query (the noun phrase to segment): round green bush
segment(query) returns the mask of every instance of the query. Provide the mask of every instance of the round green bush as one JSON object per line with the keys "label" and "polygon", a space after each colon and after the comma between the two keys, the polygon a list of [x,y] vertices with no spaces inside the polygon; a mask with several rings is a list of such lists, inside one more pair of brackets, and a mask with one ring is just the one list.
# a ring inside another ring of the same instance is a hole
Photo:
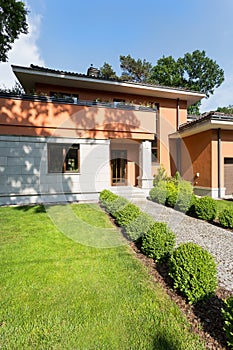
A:
{"label": "round green bush", "polygon": [[224,330],[226,334],[228,342],[229,347],[233,349],[233,296],[230,296],[225,302],[225,306],[222,311],[223,316],[224,320]]}
{"label": "round green bush", "polygon": [[174,208],[176,204],[178,196],[178,188],[173,181],[168,181],[166,187],[166,205],[170,207]]}
{"label": "round green bush", "polygon": [[196,212],[195,207],[196,201],[199,199],[193,194],[195,193],[193,193],[190,200],[190,204],[188,210],[187,209],[187,214],[195,217],[196,216]]}
{"label": "round green bush", "polygon": [[222,226],[228,228],[233,228],[233,209],[224,209],[219,215],[219,221]]}
{"label": "round green bush", "polygon": [[101,191],[99,197],[100,204],[104,207],[105,207],[107,203],[112,201],[116,199],[118,196],[110,191],[105,189],[106,190]]}
{"label": "round green bush", "polygon": [[106,203],[106,210],[115,218],[117,214],[117,212],[123,209],[129,202],[126,198],[120,196],[116,196],[116,198],[115,199],[111,201]]}
{"label": "round green bush", "polygon": [[167,191],[166,186],[167,182],[162,180],[161,180],[150,190],[149,195],[151,200],[164,205],[166,201],[166,195]]}
{"label": "round green bush", "polygon": [[149,215],[145,213],[139,213],[141,214],[137,217],[126,226],[125,230],[127,237],[131,240],[136,241],[144,234],[153,226],[155,222],[153,218]]}
{"label": "round green bush", "polygon": [[175,236],[173,232],[168,228],[167,224],[163,223],[155,222],[153,226],[149,230],[143,234],[142,239],[142,244],[141,248],[143,253],[149,257],[153,258],[157,262],[165,260],[169,257],[173,250],[175,245]]}
{"label": "round green bush", "polygon": [[191,183],[187,181],[183,180],[181,180],[178,185],[178,193],[177,200],[175,205],[175,209],[180,211],[186,213],[190,207],[192,199],[193,191],[193,187]]}
{"label": "round green bush", "polygon": [[171,256],[169,262],[169,274],[173,279],[175,289],[179,289],[187,298],[190,304],[196,303],[210,297],[215,293],[217,286],[217,271],[214,259],[210,253],[194,243],[189,242],[179,245],[178,247]]}
{"label": "round green bush", "polygon": [[205,197],[198,198],[195,204],[195,211],[198,218],[201,219],[208,221],[212,221],[216,218],[217,212],[217,206],[216,201],[212,198],[207,196],[203,196]]}
{"label": "round green bush", "polygon": [[126,204],[123,208],[118,210],[115,215],[116,221],[116,222],[119,226],[124,227],[126,226],[132,221],[136,218],[138,217],[141,212],[139,208],[135,205],[131,203]]}

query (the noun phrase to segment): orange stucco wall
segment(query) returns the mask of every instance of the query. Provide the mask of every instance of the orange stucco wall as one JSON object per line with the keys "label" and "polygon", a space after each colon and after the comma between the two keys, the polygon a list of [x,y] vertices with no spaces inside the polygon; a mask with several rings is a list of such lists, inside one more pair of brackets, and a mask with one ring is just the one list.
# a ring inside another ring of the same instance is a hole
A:
{"label": "orange stucco wall", "polygon": [[223,187],[225,186],[224,181],[224,158],[233,158],[233,134],[231,130],[221,130],[221,187]]}
{"label": "orange stucco wall", "polygon": [[[160,163],[164,166],[167,171],[168,175],[171,175],[171,147],[169,139],[169,134],[176,132],[177,128],[177,100],[168,100],[160,99],[159,119],[158,123],[159,153],[159,157]],[[180,125],[186,122],[187,118],[187,107],[186,102],[180,100],[179,113],[179,123]]]}
{"label": "orange stucco wall", "polygon": [[109,138],[153,139],[156,132],[155,112],[148,112],[127,110],[123,110],[112,108],[90,107],[67,104],[58,104],[50,102],[40,102],[17,99],[10,99],[0,98],[0,114],[1,134],[40,136],[71,137],[104,139]]}
{"label": "orange stucco wall", "polygon": [[[212,160],[212,130],[189,136],[185,137],[180,140],[181,154],[181,175],[187,180],[191,181],[194,185],[204,187],[212,187],[212,168],[211,164]],[[195,177],[197,173],[199,173],[199,177]]]}

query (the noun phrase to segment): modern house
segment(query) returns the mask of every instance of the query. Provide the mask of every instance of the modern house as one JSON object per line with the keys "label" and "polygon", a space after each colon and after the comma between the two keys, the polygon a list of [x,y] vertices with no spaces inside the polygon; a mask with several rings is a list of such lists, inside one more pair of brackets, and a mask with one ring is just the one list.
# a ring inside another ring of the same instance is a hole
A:
{"label": "modern house", "polygon": [[86,75],[55,70],[31,65],[30,67],[12,66],[13,71],[27,94],[22,95],[0,94],[0,204],[11,204],[87,200],[97,199],[100,191],[106,188],[113,189],[120,186],[128,186],[140,188],[148,192],[152,185],[153,177],[161,163],[169,174],[174,174],[177,169],[187,179],[193,182],[198,192],[215,196],[224,195],[224,186],[227,194],[233,190],[227,182],[233,169],[233,142],[228,148],[231,137],[231,120],[217,114],[211,114],[188,123],[187,114],[187,107],[202,99],[206,95],[197,92],[174,88],[116,80],[109,80],[101,78],[97,69],[90,67]]}

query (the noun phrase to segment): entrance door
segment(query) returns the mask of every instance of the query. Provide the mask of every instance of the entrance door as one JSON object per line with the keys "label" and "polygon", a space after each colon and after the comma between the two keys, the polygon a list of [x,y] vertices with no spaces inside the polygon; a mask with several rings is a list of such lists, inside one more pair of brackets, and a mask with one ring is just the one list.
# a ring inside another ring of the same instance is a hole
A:
{"label": "entrance door", "polygon": [[112,184],[114,186],[122,186],[127,185],[127,151],[125,150],[112,150],[111,155]]}
{"label": "entrance door", "polygon": [[225,193],[227,195],[232,195],[233,193],[233,158],[224,158],[224,187],[226,188]]}

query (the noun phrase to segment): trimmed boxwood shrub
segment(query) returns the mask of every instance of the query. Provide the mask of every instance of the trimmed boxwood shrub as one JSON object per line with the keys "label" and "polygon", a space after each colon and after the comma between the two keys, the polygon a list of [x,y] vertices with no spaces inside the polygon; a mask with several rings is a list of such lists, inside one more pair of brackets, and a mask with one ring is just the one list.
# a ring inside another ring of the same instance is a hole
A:
{"label": "trimmed boxwood shrub", "polygon": [[216,218],[217,210],[217,206],[216,202],[213,198],[206,196],[199,198],[196,200],[195,207],[195,211],[198,218],[201,219],[208,221],[212,221]]}
{"label": "trimmed boxwood shrub", "polygon": [[139,208],[135,205],[131,203],[129,203],[126,205],[121,209],[117,211],[115,215],[116,221],[116,222],[119,226],[124,227],[128,225],[131,222],[138,217],[141,212]]}
{"label": "trimmed boxwood shrub", "polygon": [[149,215],[145,213],[140,213],[138,217],[137,217],[126,226],[125,231],[128,238],[134,241],[136,241],[144,234],[153,226],[155,222],[153,218]]}
{"label": "trimmed boxwood shrub", "polygon": [[223,310],[222,311],[224,319],[224,330],[226,333],[227,338],[228,342],[228,344],[233,350],[233,296],[230,296],[225,302],[225,306]]}
{"label": "trimmed boxwood shrub", "polygon": [[118,196],[110,191],[105,189],[106,190],[101,191],[99,197],[100,204],[105,208],[107,203],[115,200]]}
{"label": "trimmed boxwood shrub", "polygon": [[175,244],[175,236],[173,232],[168,228],[167,224],[163,223],[155,222],[153,226],[149,230],[143,234],[142,239],[142,244],[141,248],[143,253],[149,257],[153,258],[157,262],[167,259],[173,251]]}
{"label": "trimmed boxwood shrub", "polygon": [[178,196],[178,188],[173,181],[168,181],[166,187],[166,205],[170,207],[174,208],[176,204]]}
{"label": "trimmed boxwood shrub", "polygon": [[113,201],[109,202],[107,202],[106,206],[106,210],[115,218],[116,218],[117,212],[123,209],[129,202],[126,198],[120,196],[116,196],[116,197]]}
{"label": "trimmed boxwood shrub", "polygon": [[195,193],[193,193],[190,200],[190,205],[187,211],[187,214],[195,217],[196,216],[196,212],[195,207],[196,201],[199,199],[193,194]]}
{"label": "trimmed boxwood shrub", "polygon": [[151,200],[164,205],[166,201],[167,191],[167,187],[166,189],[167,182],[165,181],[160,181],[150,190],[149,195]]}
{"label": "trimmed boxwood shrub", "polygon": [[169,264],[169,274],[173,279],[175,289],[179,289],[187,298],[190,304],[196,303],[210,297],[215,293],[217,286],[217,271],[214,259],[210,253],[194,243],[188,242],[189,243],[180,244],[170,257]]}
{"label": "trimmed boxwood shrub", "polygon": [[175,207],[178,210],[185,213],[187,212],[191,205],[192,198],[193,192],[193,187],[191,183],[187,181],[183,180],[181,180],[178,185],[178,192],[177,201]]}
{"label": "trimmed boxwood shrub", "polygon": [[233,228],[233,209],[224,209],[219,215],[219,221],[221,225],[227,228]]}

